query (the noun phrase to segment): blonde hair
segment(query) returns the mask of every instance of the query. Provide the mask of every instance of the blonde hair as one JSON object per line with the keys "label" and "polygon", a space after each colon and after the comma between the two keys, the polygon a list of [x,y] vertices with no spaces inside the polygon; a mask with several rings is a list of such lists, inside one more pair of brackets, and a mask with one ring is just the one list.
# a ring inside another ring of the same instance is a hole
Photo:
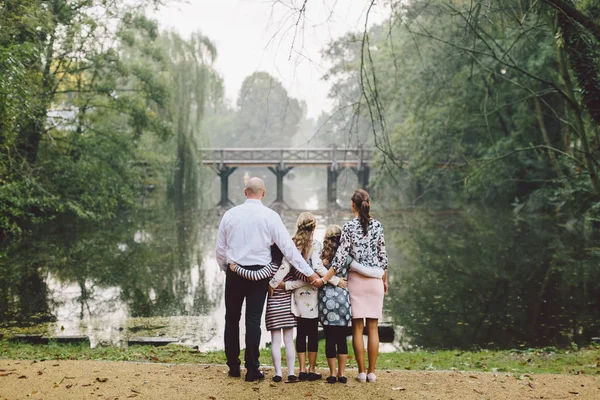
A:
{"label": "blonde hair", "polygon": [[316,217],[312,213],[308,212],[304,212],[299,215],[296,224],[296,233],[292,239],[298,249],[304,258],[308,259],[312,246],[313,237],[314,231],[316,227]]}
{"label": "blonde hair", "polygon": [[342,232],[342,228],[338,225],[329,225],[326,229],[324,238],[323,243],[323,249],[321,255],[321,259],[328,265],[330,265],[333,259],[338,248]]}

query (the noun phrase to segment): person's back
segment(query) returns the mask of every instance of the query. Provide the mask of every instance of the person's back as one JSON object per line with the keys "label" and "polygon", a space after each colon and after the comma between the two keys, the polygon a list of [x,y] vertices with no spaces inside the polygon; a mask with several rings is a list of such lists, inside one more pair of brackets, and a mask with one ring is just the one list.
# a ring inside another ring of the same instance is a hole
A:
{"label": "person's back", "polygon": [[234,261],[241,265],[264,265],[269,263],[271,259],[271,246],[273,242],[271,233],[272,227],[276,222],[279,217],[274,211],[265,206],[258,200],[249,199],[243,204],[235,207],[226,212],[223,217],[222,226],[224,230],[227,243],[235,243],[236,247],[230,246],[227,252],[228,261]]}
{"label": "person's back", "polygon": [[343,232],[350,241],[351,244],[349,253],[357,262],[366,267],[383,269],[387,268],[387,257],[385,254],[385,245],[384,241],[383,228],[380,222],[372,218],[368,222],[367,232],[365,234],[360,218],[355,218],[344,224]]}

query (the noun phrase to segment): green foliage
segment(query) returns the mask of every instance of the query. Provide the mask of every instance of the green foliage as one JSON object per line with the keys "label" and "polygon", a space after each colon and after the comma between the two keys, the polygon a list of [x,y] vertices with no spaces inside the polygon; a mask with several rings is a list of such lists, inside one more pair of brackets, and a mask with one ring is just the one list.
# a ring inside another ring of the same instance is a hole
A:
{"label": "green foliage", "polygon": [[[49,4],[33,0],[24,2],[6,1],[0,8],[0,66],[3,72],[0,78],[0,202],[3,212],[0,216],[0,242],[33,230],[33,225],[60,216],[98,222],[113,218],[121,211],[132,209],[148,189],[171,184],[178,190],[185,186],[188,198],[196,198],[199,178],[196,172],[201,122],[206,94],[218,78],[210,66],[216,55],[215,47],[204,36],[196,35],[187,42],[173,33],[160,35],[157,23],[128,5],[112,2],[82,0],[75,3],[61,0]],[[180,171],[187,181],[173,182],[174,171]],[[195,69],[194,86],[187,80],[188,68]],[[182,143],[180,150],[173,146],[173,141]],[[191,153],[182,161],[182,151]],[[210,95],[220,91],[218,83]],[[182,105],[185,95],[191,100]],[[147,0],[142,6],[156,2]]]}
{"label": "green foliage", "polygon": [[[531,211],[587,212],[599,194],[598,190],[596,138],[598,127],[585,107],[599,95],[593,76],[598,64],[598,55],[588,42],[577,42],[588,50],[576,57],[569,52],[572,70],[568,70],[561,32],[568,28],[556,25],[555,12],[538,3],[501,2],[504,6],[491,9],[482,3],[438,1],[430,2],[392,3],[394,12],[388,21],[372,28],[364,35],[350,34],[332,44],[326,52],[333,64],[328,77],[334,84],[332,95],[336,102],[336,113],[321,118],[322,128],[333,135],[343,130],[346,140],[358,140],[368,133],[373,144],[382,150],[381,161],[383,174],[378,181],[381,196],[399,196],[397,182],[409,179],[407,205],[425,203],[435,207],[458,207],[471,202],[510,208],[512,204],[528,203]],[[580,98],[577,88],[573,89],[574,74],[580,83],[587,79],[588,87]],[[577,34],[586,36],[576,27]]]}

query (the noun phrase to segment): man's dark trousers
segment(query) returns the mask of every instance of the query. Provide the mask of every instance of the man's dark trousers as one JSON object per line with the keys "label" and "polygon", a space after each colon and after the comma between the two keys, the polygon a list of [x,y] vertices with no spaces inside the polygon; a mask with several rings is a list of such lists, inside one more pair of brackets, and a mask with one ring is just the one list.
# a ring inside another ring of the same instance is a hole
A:
{"label": "man's dark trousers", "polygon": [[[225,326],[224,341],[227,364],[232,371],[240,368],[240,360],[239,325],[243,301],[246,300],[246,332],[245,367],[252,372],[258,371],[259,365],[259,347],[261,335],[261,320],[267,292],[268,280],[254,281],[246,280],[229,269],[226,272],[225,303]],[[263,266],[243,266],[250,270],[258,270]]]}

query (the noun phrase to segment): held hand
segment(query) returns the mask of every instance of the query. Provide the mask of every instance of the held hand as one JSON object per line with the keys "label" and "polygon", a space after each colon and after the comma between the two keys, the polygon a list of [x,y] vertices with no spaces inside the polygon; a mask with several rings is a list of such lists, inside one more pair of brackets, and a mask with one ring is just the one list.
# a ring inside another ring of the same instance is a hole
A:
{"label": "held hand", "polygon": [[342,280],[341,278],[338,284],[338,287],[345,289],[347,289],[348,285],[347,284],[347,280],[342,278]]}
{"label": "held hand", "polygon": [[235,272],[235,270],[238,264],[234,263],[230,263],[232,264],[229,264],[229,267],[232,272]]}
{"label": "held hand", "polygon": [[[312,274],[312,275],[308,277],[309,282],[310,280],[311,285],[316,286],[315,284],[316,282],[317,281],[321,279],[321,276],[319,274],[315,273]],[[321,283],[322,285],[322,282]]]}
{"label": "held hand", "polygon": [[321,288],[324,284],[322,278],[320,278],[316,280],[312,282],[311,281],[312,286],[319,288]]}

